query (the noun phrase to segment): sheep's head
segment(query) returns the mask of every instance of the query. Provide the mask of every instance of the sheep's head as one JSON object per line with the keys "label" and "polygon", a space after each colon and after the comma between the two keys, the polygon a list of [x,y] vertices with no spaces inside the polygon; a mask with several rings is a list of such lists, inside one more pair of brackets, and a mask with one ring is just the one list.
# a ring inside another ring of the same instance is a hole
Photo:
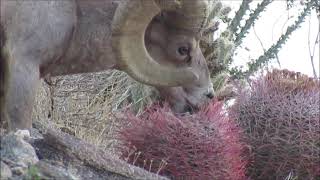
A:
{"label": "sheep's head", "polygon": [[154,86],[158,89],[162,97],[166,98],[173,107],[176,112],[182,112],[191,110],[200,106],[214,96],[208,68],[204,57],[199,46],[199,42],[202,30],[207,18],[209,12],[208,7],[208,1],[202,0],[164,0],[135,0],[128,3],[120,4],[118,12],[115,17],[113,45],[116,53],[116,57],[120,60],[119,67],[140,82]]}

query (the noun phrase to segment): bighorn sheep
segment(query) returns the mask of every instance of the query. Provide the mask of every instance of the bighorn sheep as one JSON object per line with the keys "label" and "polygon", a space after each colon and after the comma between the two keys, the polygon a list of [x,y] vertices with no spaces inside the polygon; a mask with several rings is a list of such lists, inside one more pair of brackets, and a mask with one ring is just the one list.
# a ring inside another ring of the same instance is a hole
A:
{"label": "bighorn sheep", "polygon": [[199,47],[199,36],[208,15],[207,1],[203,0],[93,0],[42,1],[32,0],[27,1],[13,0],[1,0],[1,22],[0,26],[1,40],[1,75],[0,79],[1,91],[1,120],[8,120],[10,130],[30,128],[32,123],[31,116],[36,87],[40,77],[77,73],[94,72],[109,69],[118,69],[124,71],[137,81],[157,87],[164,97],[176,97],[169,99],[175,110],[181,112],[185,110],[187,106],[198,106],[213,96],[213,92],[207,65]]}

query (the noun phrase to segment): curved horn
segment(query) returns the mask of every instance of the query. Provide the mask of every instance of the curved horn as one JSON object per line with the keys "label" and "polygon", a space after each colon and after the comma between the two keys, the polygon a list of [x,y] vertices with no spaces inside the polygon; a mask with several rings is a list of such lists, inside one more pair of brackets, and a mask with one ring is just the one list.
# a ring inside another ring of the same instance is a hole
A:
{"label": "curved horn", "polygon": [[[112,44],[115,56],[119,61],[119,68],[127,72],[130,76],[139,81],[146,84],[158,86],[179,86],[183,84],[192,82],[198,79],[198,76],[189,68],[174,68],[159,64],[155,61],[152,58],[148,53],[145,47],[144,37],[146,28],[154,16],[160,13],[161,9],[153,0],[133,0],[129,1],[121,1],[115,13],[115,14],[112,26],[113,33],[112,38]],[[175,8],[178,4],[172,1],[167,9]]]}
{"label": "curved horn", "polygon": [[[210,12],[210,5],[208,0],[180,0],[181,7],[178,9],[174,11],[169,11],[164,15],[164,19],[165,17],[167,23],[172,26],[177,28],[189,30],[195,33],[201,33],[201,31],[205,28],[206,22]],[[164,1],[158,0],[157,0],[159,4],[160,3]]]}

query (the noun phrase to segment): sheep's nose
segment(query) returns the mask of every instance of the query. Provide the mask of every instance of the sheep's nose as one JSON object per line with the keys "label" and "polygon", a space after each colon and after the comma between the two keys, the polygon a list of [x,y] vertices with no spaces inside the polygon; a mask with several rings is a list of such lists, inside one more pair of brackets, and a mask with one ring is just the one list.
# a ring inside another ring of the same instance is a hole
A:
{"label": "sheep's nose", "polygon": [[214,98],[214,93],[212,92],[210,92],[206,94],[207,97],[211,99]]}
{"label": "sheep's nose", "polygon": [[210,81],[209,86],[205,95],[210,99],[214,98],[214,94],[215,95],[212,82],[211,83]]}

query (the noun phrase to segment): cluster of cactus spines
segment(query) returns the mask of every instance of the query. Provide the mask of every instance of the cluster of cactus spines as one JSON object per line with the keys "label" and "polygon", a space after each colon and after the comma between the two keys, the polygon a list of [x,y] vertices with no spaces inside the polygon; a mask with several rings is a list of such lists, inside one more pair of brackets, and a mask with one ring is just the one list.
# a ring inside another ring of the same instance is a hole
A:
{"label": "cluster of cactus spines", "polygon": [[214,76],[216,77],[212,79],[213,86],[215,87],[215,90],[218,90],[223,88],[226,84],[228,79],[229,79],[229,75],[225,72],[222,72],[220,73]]}
{"label": "cluster of cactus spines", "polygon": [[249,6],[252,1],[253,0],[243,0],[239,8],[235,14],[234,18],[232,20],[229,25],[227,29],[230,31],[231,37],[232,39],[235,38],[236,34],[238,31],[240,27],[240,23],[246,13],[249,9]]}
{"label": "cluster of cactus spines", "polygon": [[[226,73],[229,65],[230,65],[230,61],[232,54],[234,45],[230,37],[229,31],[223,32],[218,38],[214,38],[214,34],[218,27],[220,21],[225,22],[231,21],[228,19],[228,15],[231,10],[231,8],[221,3],[221,1],[212,2],[211,8],[212,10],[208,18],[207,24],[208,30],[204,31],[204,35],[203,39],[200,43],[205,57],[208,63],[208,67],[212,76],[212,82],[221,82],[221,79],[222,76],[217,77],[217,75]],[[217,90],[221,87],[214,87],[215,90]],[[223,79],[222,81],[227,81],[227,79]]]}
{"label": "cluster of cactus spines", "polygon": [[244,152],[245,146],[241,139],[242,138],[241,131],[234,121],[226,116],[225,112],[222,107],[223,103],[217,102],[218,103],[211,102],[208,107],[203,109],[197,114],[181,116],[175,116],[167,106],[161,107],[158,105],[152,106],[143,114],[137,117],[129,113],[121,120],[126,124],[120,132],[118,138],[123,146],[118,147],[122,154],[122,158],[128,162],[152,172],[167,176],[173,179],[212,179],[239,180],[246,179],[245,175],[246,159]]}
{"label": "cluster of cactus spines", "polygon": [[210,12],[207,18],[207,20],[203,31],[201,40],[201,44],[203,51],[204,52],[210,44],[214,41],[214,35],[216,30],[217,32],[219,25],[219,16],[221,13],[222,3],[219,1],[210,1],[209,5]]}
{"label": "cluster of cactus spines", "polygon": [[154,101],[155,101],[160,98],[159,97],[156,90],[152,87],[144,85],[145,84],[135,83],[135,86],[131,89],[130,94],[131,95],[127,98],[127,102],[132,105],[131,106],[132,110],[137,114],[143,113],[141,112]]}
{"label": "cluster of cactus spines", "polygon": [[205,51],[208,67],[210,71],[211,75],[211,80],[213,83],[213,88],[218,92],[225,94],[228,96],[230,95],[231,96],[231,90],[229,94],[229,95],[227,95],[227,92],[222,92],[223,89],[228,89],[225,87],[229,86],[233,86],[229,83],[229,77],[228,66],[229,66],[231,62],[230,61],[232,54],[234,46],[233,42],[229,39],[227,31],[225,34],[220,36],[220,37],[213,42],[211,46],[207,48],[207,51]]}
{"label": "cluster of cactus spines", "polygon": [[223,71],[222,72],[214,76],[216,77],[212,78],[213,87],[215,87],[215,96],[216,96],[218,100],[229,100],[234,97],[236,96],[234,85],[231,83],[230,82],[230,76],[227,72]]}
{"label": "cluster of cactus spines", "polygon": [[264,80],[269,83],[276,88],[277,91],[284,91],[282,92],[290,91],[291,93],[295,93],[304,92],[312,90],[320,90],[319,81],[316,79],[308,76],[299,72],[296,72],[290,71],[286,69],[282,70],[275,69],[271,72],[268,72],[265,77]]}
{"label": "cluster of cactus spines", "polygon": [[[212,47],[211,45],[212,50],[209,55],[208,51],[205,52],[205,55],[207,55],[209,68],[212,68],[212,74],[216,74],[217,71],[226,71],[228,67],[230,64],[230,59],[232,55],[232,51],[234,46],[232,42],[229,40],[228,36],[221,36],[213,42]],[[210,67],[211,64],[214,67]]]}
{"label": "cluster of cactus spines", "polygon": [[224,22],[228,21],[228,15],[231,10],[231,8],[222,4],[221,1],[211,1],[210,7],[211,5],[211,11],[208,17],[208,20],[209,22],[215,20],[220,19]]}
{"label": "cluster of cactus spines", "polygon": [[320,115],[320,81],[298,73],[285,70],[275,70],[251,82],[249,89],[243,90],[239,90],[239,95],[236,100],[235,104],[230,112],[233,118],[237,119],[247,136],[252,148],[252,163],[249,167],[249,174],[254,179],[283,179],[290,174],[301,179],[309,179],[314,180],[320,177],[320,123],[319,119]]}

